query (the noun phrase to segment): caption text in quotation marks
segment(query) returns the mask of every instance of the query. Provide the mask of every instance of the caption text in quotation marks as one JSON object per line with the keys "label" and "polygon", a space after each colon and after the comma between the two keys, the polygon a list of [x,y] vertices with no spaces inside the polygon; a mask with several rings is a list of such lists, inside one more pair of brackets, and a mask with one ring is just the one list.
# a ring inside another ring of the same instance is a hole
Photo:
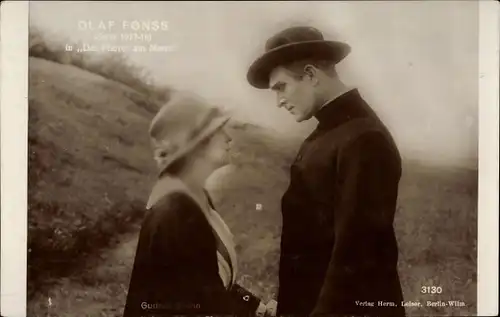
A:
{"label": "caption text in quotation marks", "polygon": [[73,45],[66,44],[65,49],[67,52],[75,51],[79,53],[88,52],[134,52],[132,53],[156,52],[163,53],[176,51],[178,46],[172,45],[159,45],[155,44],[143,45],[119,45],[103,44],[99,45],[91,44],[84,43],[81,47],[76,47]]}

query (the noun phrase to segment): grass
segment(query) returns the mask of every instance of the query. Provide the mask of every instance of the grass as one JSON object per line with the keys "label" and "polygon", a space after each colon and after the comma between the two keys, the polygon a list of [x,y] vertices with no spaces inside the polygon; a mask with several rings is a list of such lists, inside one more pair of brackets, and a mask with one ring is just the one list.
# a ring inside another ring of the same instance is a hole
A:
{"label": "grass", "polygon": [[29,223],[28,246],[28,287],[30,298],[37,291],[42,291],[47,281],[56,280],[61,274],[70,272],[69,268],[80,262],[88,253],[106,245],[113,236],[126,230],[142,216],[144,202],[155,168],[150,159],[149,140],[145,132],[154,113],[153,107],[158,107],[140,93],[131,88],[69,65],[59,65],[43,59],[30,57],[29,106],[29,201],[28,217]]}
{"label": "grass", "polygon": [[[407,170],[401,185],[397,219],[395,225],[400,243],[400,255],[399,269],[402,279],[405,298],[409,300],[463,300],[468,306],[460,309],[449,307],[442,308],[428,307],[423,311],[415,310],[415,315],[470,315],[476,313],[477,266],[477,171],[440,168],[413,167],[415,170]],[[444,293],[433,295],[422,295],[419,290],[423,286],[441,286]]]}
{"label": "grass", "polygon": [[[30,57],[29,192],[29,285],[31,289],[28,310],[29,316],[121,316],[135,249],[137,226],[155,174],[146,131],[159,103],[128,81],[105,76],[86,71],[72,62],[61,63],[38,55]],[[405,300],[420,301],[425,305],[426,300],[463,300],[468,306],[459,308],[411,308],[407,310],[409,316],[472,315],[476,312],[477,171],[427,166],[406,160],[402,178],[395,226],[400,248],[399,268]],[[234,168],[213,178],[211,189],[215,203],[235,235],[239,260],[239,281],[266,301],[276,297],[281,223],[280,198],[288,184],[288,168],[297,150],[298,141],[274,135],[259,127],[248,124],[235,124],[232,129],[234,140],[233,157]],[[444,292],[439,295],[424,295],[420,293],[421,286],[441,286]],[[47,308],[47,297],[52,298],[53,306]],[[257,210],[256,204],[262,204],[262,210]]]}

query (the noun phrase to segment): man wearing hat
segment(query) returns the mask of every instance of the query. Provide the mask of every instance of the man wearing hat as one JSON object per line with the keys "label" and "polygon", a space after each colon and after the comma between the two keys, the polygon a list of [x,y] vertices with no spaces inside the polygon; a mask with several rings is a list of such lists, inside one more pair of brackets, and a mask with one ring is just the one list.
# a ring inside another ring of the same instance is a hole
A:
{"label": "man wearing hat", "polygon": [[265,53],[252,64],[246,76],[250,84],[258,89],[270,89],[277,94],[278,107],[287,109],[299,123],[314,117],[319,121],[316,129],[304,141],[292,166],[290,184],[282,199],[282,226],[277,315],[380,316],[404,316],[403,299],[397,268],[398,248],[393,225],[400,177],[402,172],[400,155],[391,135],[385,126],[356,89],[348,89],[338,77],[335,65],[349,54],[350,46],[341,42],[324,40],[322,33],[313,27],[291,27],[273,36],[266,42]]}

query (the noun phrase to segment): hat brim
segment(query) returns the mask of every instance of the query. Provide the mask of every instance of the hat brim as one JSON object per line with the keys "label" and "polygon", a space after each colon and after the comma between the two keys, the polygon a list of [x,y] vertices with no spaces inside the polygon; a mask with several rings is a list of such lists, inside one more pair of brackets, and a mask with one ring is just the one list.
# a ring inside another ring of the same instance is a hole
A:
{"label": "hat brim", "polygon": [[221,117],[214,119],[211,123],[199,136],[192,140],[180,151],[170,157],[164,164],[158,175],[162,175],[167,168],[173,163],[177,160],[187,155],[192,151],[202,142],[206,139],[210,137],[216,132],[228,123],[231,118],[230,116],[221,116]]}
{"label": "hat brim", "polygon": [[320,40],[316,41],[309,41],[298,43],[293,43],[281,46],[265,53],[255,60],[249,68],[247,75],[247,80],[254,88],[265,89],[269,88],[269,78],[270,74],[275,67],[293,62],[299,60],[307,58],[319,58],[329,60],[337,63],[344,59],[349,54],[351,50],[350,46],[345,43],[337,41],[329,41]]}

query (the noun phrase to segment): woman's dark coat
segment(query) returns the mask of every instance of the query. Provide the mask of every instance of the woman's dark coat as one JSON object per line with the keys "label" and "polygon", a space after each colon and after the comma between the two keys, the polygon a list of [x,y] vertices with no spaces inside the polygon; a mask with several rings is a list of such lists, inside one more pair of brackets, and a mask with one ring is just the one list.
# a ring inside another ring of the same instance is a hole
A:
{"label": "woman's dark coat", "polygon": [[[351,90],[324,107],[315,115],[319,122],[317,129],[305,140],[291,169],[291,182],[282,199],[282,212],[283,220],[279,279],[278,314],[306,315],[325,314],[329,316],[342,315],[403,316],[404,312],[401,302],[403,298],[397,270],[398,250],[393,224],[401,172],[401,158],[391,136],[383,124],[361,97],[357,90]],[[378,301],[393,302],[397,307],[382,306]]]}
{"label": "woman's dark coat", "polygon": [[216,252],[216,240],[212,229],[199,206],[189,195],[179,191],[172,191],[162,196],[147,212],[142,224],[123,317],[159,316],[199,314],[211,315],[216,314],[243,314],[239,300],[242,295],[247,295],[244,290],[237,285],[229,291],[225,288],[218,273],[218,262]]}

